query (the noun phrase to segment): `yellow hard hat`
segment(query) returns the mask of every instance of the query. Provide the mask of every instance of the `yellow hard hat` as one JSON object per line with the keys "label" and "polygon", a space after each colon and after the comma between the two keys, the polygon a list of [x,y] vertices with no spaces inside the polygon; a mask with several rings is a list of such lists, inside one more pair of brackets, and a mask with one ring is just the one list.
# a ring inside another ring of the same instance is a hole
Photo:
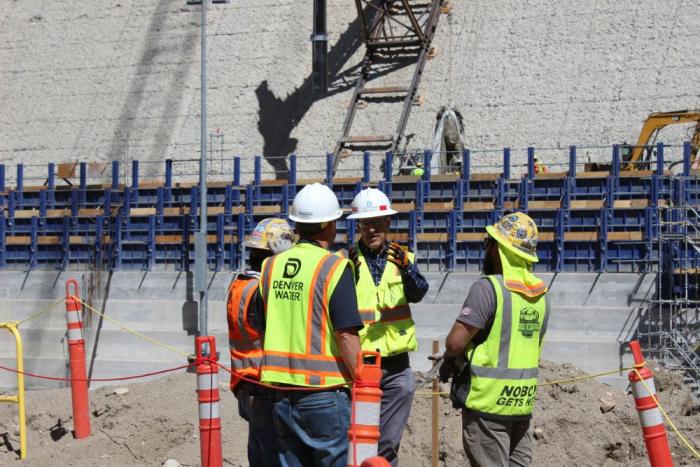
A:
{"label": "yellow hard hat", "polygon": [[522,212],[517,212],[503,216],[494,225],[486,227],[487,233],[501,245],[518,256],[530,262],[537,262],[538,258],[536,252],[538,232],[537,226],[530,216]]}
{"label": "yellow hard hat", "polygon": [[280,242],[287,243],[291,246],[294,239],[294,233],[291,227],[285,220],[276,218],[266,218],[258,223],[252,233],[250,239],[243,243],[248,248],[254,248],[273,251],[277,249],[276,247]]}

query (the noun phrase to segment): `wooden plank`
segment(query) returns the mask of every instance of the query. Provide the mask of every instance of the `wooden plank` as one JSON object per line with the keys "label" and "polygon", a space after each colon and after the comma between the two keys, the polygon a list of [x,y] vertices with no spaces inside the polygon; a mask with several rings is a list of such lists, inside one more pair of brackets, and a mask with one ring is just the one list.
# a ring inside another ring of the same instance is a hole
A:
{"label": "wooden plank", "polygon": [[570,210],[596,210],[601,209],[604,205],[604,200],[572,200],[570,203]]}
{"label": "wooden plank", "polygon": [[417,233],[416,237],[418,241],[439,242],[448,242],[448,233],[444,232],[433,232],[431,233]]}
{"label": "wooden plank", "polygon": [[480,242],[484,240],[487,236],[486,232],[481,233],[475,232],[458,232],[455,239],[459,242]]}
{"label": "wooden plank", "polygon": [[156,244],[181,244],[183,240],[182,235],[156,235],[155,240]]}
{"label": "wooden plank", "polygon": [[173,184],[173,187],[178,188],[191,188],[197,186],[198,188],[199,184],[198,182],[191,182],[187,181],[189,182],[177,182]]}
{"label": "wooden plank", "polygon": [[639,231],[633,232],[608,232],[607,237],[609,241],[641,241],[643,238],[643,232]]}
{"label": "wooden plank", "polygon": [[284,179],[263,179],[265,180],[261,180],[260,185],[263,186],[281,186],[286,185],[288,184],[288,180]]}
{"label": "wooden plank", "polygon": [[534,174],[534,179],[541,180],[548,180],[565,179],[568,175],[568,171],[564,171],[566,172],[550,172]]}
{"label": "wooden plank", "polygon": [[226,181],[211,181],[207,183],[208,187],[215,188],[224,188],[227,186],[232,184],[232,182]]}
{"label": "wooden plank", "polygon": [[345,143],[378,143],[393,142],[393,135],[363,135],[359,136],[350,136],[342,137],[338,142]]}
{"label": "wooden plank", "polygon": [[83,208],[78,210],[78,216],[81,217],[93,217],[101,215],[103,215],[103,208]]}
{"label": "wooden plank", "polygon": [[156,188],[163,187],[164,185],[164,181],[160,180],[151,180],[153,181],[149,181],[139,182],[138,188],[148,189],[149,188]]}
{"label": "wooden plank", "polygon": [[504,204],[504,209],[507,210],[515,210],[519,209],[519,200],[515,200],[517,201],[505,201]]}
{"label": "wooden plank", "polygon": [[212,207],[208,207],[207,210],[207,215],[213,216],[212,215],[224,214],[225,212],[225,207],[223,206],[214,206]]}
{"label": "wooden plank", "polygon": [[[234,235],[230,234],[228,235],[224,235],[224,243],[231,243],[235,241],[237,237]],[[207,235],[207,243],[209,244],[213,244],[217,243],[218,239],[217,240],[217,235]],[[195,243],[195,237],[194,235],[190,235],[189,241],[190,245]]]}
{"label": "wooden plank", "polygon": [[463,205],[463,211],[492,211],[494,208],[494,202],[483,202],[479,201],[477,202],[465,202]]}
{"label": "wooden plank", "polygon": [[358,94],[385,94],[406,93],[410,90],[409,88],[400,86],[382,86],[384,87],[379,87],[361,88],[358,92]]}
{"label": "wooden plank", "polygon": [[408,233],[404,232],[388,232],[387,237],[388,241],[404,243],[406,243],[409,241],[409,237]]}
{"label": "wooden plank", "polygon": [[454,210],[454,202],[453,201],[449,202],[428,202],[424,203],[423,210],[425,212],[448,212]]}
{"label": "wooden plank", "polygon": [[232,206],[232,214],[238,214],[245,213],[245,206],[240,205],[238,206]]}
{"label": "wooden plank", "polygon": [[[179,207],[170,207],[166,208],[163,208],[163,216],[170,217],[177,217],[183,215],[183,208]],[[188,209],[190,208],[185,208]]]}
{"label": "wooden plank", "polygon": [[67,217],[71,215],[71,209],[47,209],[46,217],[49,218],[60,218]]}
{"label": "wooden plank", "polygon": [[362,177],[334,177],[333,180],[333,184],[336,185],[353,185],[357,183],[362,181]]}
{"label": "wooden plank", "polygon": [[321,183],[321,184],[325,183],[325,179],[321,178],[313,178],[309,179],[298,179],[297,182],[298,192],[303,186],[312,184],[317,183]]}
{"label": "wooden plank", "polygon": [[94,238],[92,242],[91,239],[87,239],[81,236],[70,236],[69,239],[69,244],[73,245],[90,244],[94,243]]}
{"label": "wooden plank", "polygon": [[262,205],[260,206],[253,206],[253,214],[277,214],[281,212],[280,207],[280,205]]}
{"label": "wooden plank", "polygon": [[154,207],[149,207],[147,208],[131,208],[129,212],[129,216],[148,216],[155,215],[156,213],[156,208]]}
{"label": "wooden plank", "polygon": [[420,181],[421,177],[416,175],[398,175],[400,176],[395,176],[392,178],[392,182],[395,183],[416,183],[419,179]]}
{"label": "wooden plank", "polygon": [[455,182],[460,179],[460,174],[449,173],[447,174],[443,174],[431,175],[431,182]]}
{"label": "wooden plank", "polygon": [[653,170],[626,170],[624,171],[620,171],[620,178],[639,178],[650,177],[656,172]]}
{"label": "wooden plank", "polygon": [[607,178],[610,174],[610,172],[608,171],[583,171],[581,172],[577,172],[576,177],[576,178],[587,179]]}
{"label": "wooden plank", "polygon": [[403,203],[405,202],[398,202],[396,203],[392,203],[392,209],[400,213],[404,213],[409,212],[415,209],[415,203],[413,202]]}
{"label": "wooden plank", "polygon": [[15,210],[14,214],[14,218],[21,219],[25,219],[39,216],[39,211],[34,209],[30,209],[32,210]]}
{"label": "wooden plank", "polygon": [[78,162],[74,162],[70,163],[59,163],[57,166],[57,177],[63,179],[71,178],[76,176],[76,167],[78,167]]}
{"label": "wooden plank", "polygon": [[579,231],[575,232],[564,232],[564,241],[573,241],[594,242],[598,240],[598,233],[589,231]]}
{"label": "wooden plank", "polygon": [[31,237],[29,236],[6,236],[5,239],[5,244],[8,245],[30,245],[31,243]]}
{"label": "wooden plank", "polygon": [[528,210],[555,210],[560,209],[561,205],[560,201],[528,201]]}
{"label": "wooden plank", "polygon": [[538,235],[538,242],[551,242],[555,240],[555,236],[554,232],[539,232]]}
{"label": "wooden plank", "polygon": [[37,244],[40,245],[58,245],[62,243],[62,237],[58,236],[38,236],[37,239]]}
{"label": "wooden plank", "polygon": [[23,189],[24,192],[36,192],[43,191],[47,190],[47,186],[42,185],[40,186],[24,186]]}
{"label": "wooden plank", "polygon": [[476,181],[494,181],[500,179],[502,175],[501,173],[471,173],[470,176],[469,180]]}
{"label": "wooden plank", "polygon": [[613,203],[613,209],[643,209],[649,206],[650,202],[646,199],[634,199],[632,200],[615,200]]}

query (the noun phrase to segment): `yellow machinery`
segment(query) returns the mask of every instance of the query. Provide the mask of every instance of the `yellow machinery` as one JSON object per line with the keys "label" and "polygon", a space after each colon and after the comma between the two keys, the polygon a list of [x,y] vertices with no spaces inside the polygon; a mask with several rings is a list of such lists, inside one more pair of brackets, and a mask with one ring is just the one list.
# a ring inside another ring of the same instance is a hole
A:
{"label": "yellow machinery", "polygon": [[7,402],[19,404],[19,422],[20,444],[20,459],[24,459],[27,453],[26,446],[26,421],[25,402],[23,356],[22,340],[19,332],[17,328],[18,323],[14,322],[0,322],[0,329],[5,328],[14,336],[16,347],[17,383],[18,391],[16,395],[0,395],[0,402]]}
{"label": "yellow machinery", "polygon": [[681,111],[663,112],[658,112],[650,114],[645,121],[636,145],[627,154],[623,154],[622,161],[624,163],[623,170],[635,170],[642,158],[643,153],[647,145],[652,141],[656,139],[656,136],[660,130],[669,125],[688,123],[696,122],[696,124],[693,135],[691,139],[691,161],[695,162],[698,150],[700,146],[700,110],[679,110]]}

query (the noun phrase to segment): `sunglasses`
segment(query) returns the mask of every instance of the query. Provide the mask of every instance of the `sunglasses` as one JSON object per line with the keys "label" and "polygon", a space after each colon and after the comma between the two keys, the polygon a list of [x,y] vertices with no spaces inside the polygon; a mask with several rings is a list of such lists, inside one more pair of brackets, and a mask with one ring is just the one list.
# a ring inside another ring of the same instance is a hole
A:
{"label": "sunglasses", "polygon": [[383,227],[387,224],[387,218],[381,218],[380,219],[360,220],[358,224],[360,228],[366,229],[370,228],[379,229]]}

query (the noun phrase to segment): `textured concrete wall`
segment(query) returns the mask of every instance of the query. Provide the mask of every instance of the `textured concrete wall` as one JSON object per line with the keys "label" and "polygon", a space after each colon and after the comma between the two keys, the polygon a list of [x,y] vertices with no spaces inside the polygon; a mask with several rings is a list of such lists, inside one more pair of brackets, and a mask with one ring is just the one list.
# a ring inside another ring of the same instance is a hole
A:
{"label": "textured concrete wall", "polygon": [[[455,0],[451,15],[441,18],[435,42],[441,52],[427,64],[421,88],[426,102],[412,113],[407,132],[416,134],[412,144],[421,148],[430,144],[435,112],[443,104],[452,103],[464,112],[468,147],[485,150],[511,146],[565,147],[570,144],[601,145],[634,140],[648,112],[700,106],[700,24],[696,18],[700,0],[683,0],[485,1]],[[147,174],[160,172],[163,158],[190,159],[197,157],[199,130],[199,11],[182,0],[36,0],[29,2],[0,0],[0,159],[5,163],[45,164],[50,161],[137,159],[158,163],[141,171]],[[330,97],[315,101],[310,92],[312,6],[292,0],[264,0],[211,7],[208,21],[209,67],[209,128],[225,132],[225,156],[264,154],[270,164],[281,164],[272,157],[295,153],[320,155],[334,147],[350,95],[349,72],[363,57],[353,2],[329,0],[330,66],[334,77]],[[668,129],[662,139],[676,144],[686,136],[686,128]],[[499,157],[491,152],[476,153],[478,163],[488,163]],[[602,158],[601,150],[592,149],[579,152],[583,157]],[[405,80],[405,70],[385,77],[385,82]],[[564,150],[551,150],[547,160],[564,160]],[[177,165],[181,171],[194,171],[194,162]],[[360,125],[363,132],[373,130],[372,118]],[[396,118],[394,114],[378,113],[373,119]],[[522,163],[523,153],[516,150],[514,163]],[[315,169],[319,164],[302,164],[302,168]]]}
{"label": "textured concrete wall", "polygon": [[[0,321],[22,320],[65,296],[65,280],[76,277],[80,285],[82,297],[108,316],[149,337],[186,352],[191,352],[194,332],[197,328],[197,304],[193,302],[191,277],[173,272],[142,273],[131,271],[116,272],[110,277],[107,273],[57,272],[36,271],[26,274],[0,271]],[[570,362],[589,372],[600,372],[630,365],[630,355],[620,351],[620,342],[625,342],[634,323],[635,306],[651,284],[651,277],[632,274],[544,274],[543,278],[550,284],[553,308],[545,344],[543,358],[559,362]],[[177,366],[183,363],[184,357],[126,332],[109,320],[101,320],[97,314],[84,316],[88,368],[93,378],[131,375]],[[467,291],[479,275],[466,273],[450,274],[426,273],[431,288],[422,303],[412,306],[420,349],[410,355],[414,369],[428,370],[432,340],[439,340],[441,344],[460,310]],[[25,369],[30,372],[67,377],[67,346],[64,338],[66,330],[64,305],[60,303],[50,311],[20,326],[25,348]],[[223,360],[228,365],[227,333],[225,313],[225,293],[232,275],[220,273],[210,278],[209,300],[209,332],[216,337]],[[14,368],[14,349],[9,335],[0,333],[0,364]],[[13,386],[14,374],[0,371],[0,388]],[[28,377],[27,384],[32,387],[44,387],[56,384]],[[627,384],[624,376],[611,376],[605,380],[623,387]],[[95,284],[90,294],[88,283]]]}

